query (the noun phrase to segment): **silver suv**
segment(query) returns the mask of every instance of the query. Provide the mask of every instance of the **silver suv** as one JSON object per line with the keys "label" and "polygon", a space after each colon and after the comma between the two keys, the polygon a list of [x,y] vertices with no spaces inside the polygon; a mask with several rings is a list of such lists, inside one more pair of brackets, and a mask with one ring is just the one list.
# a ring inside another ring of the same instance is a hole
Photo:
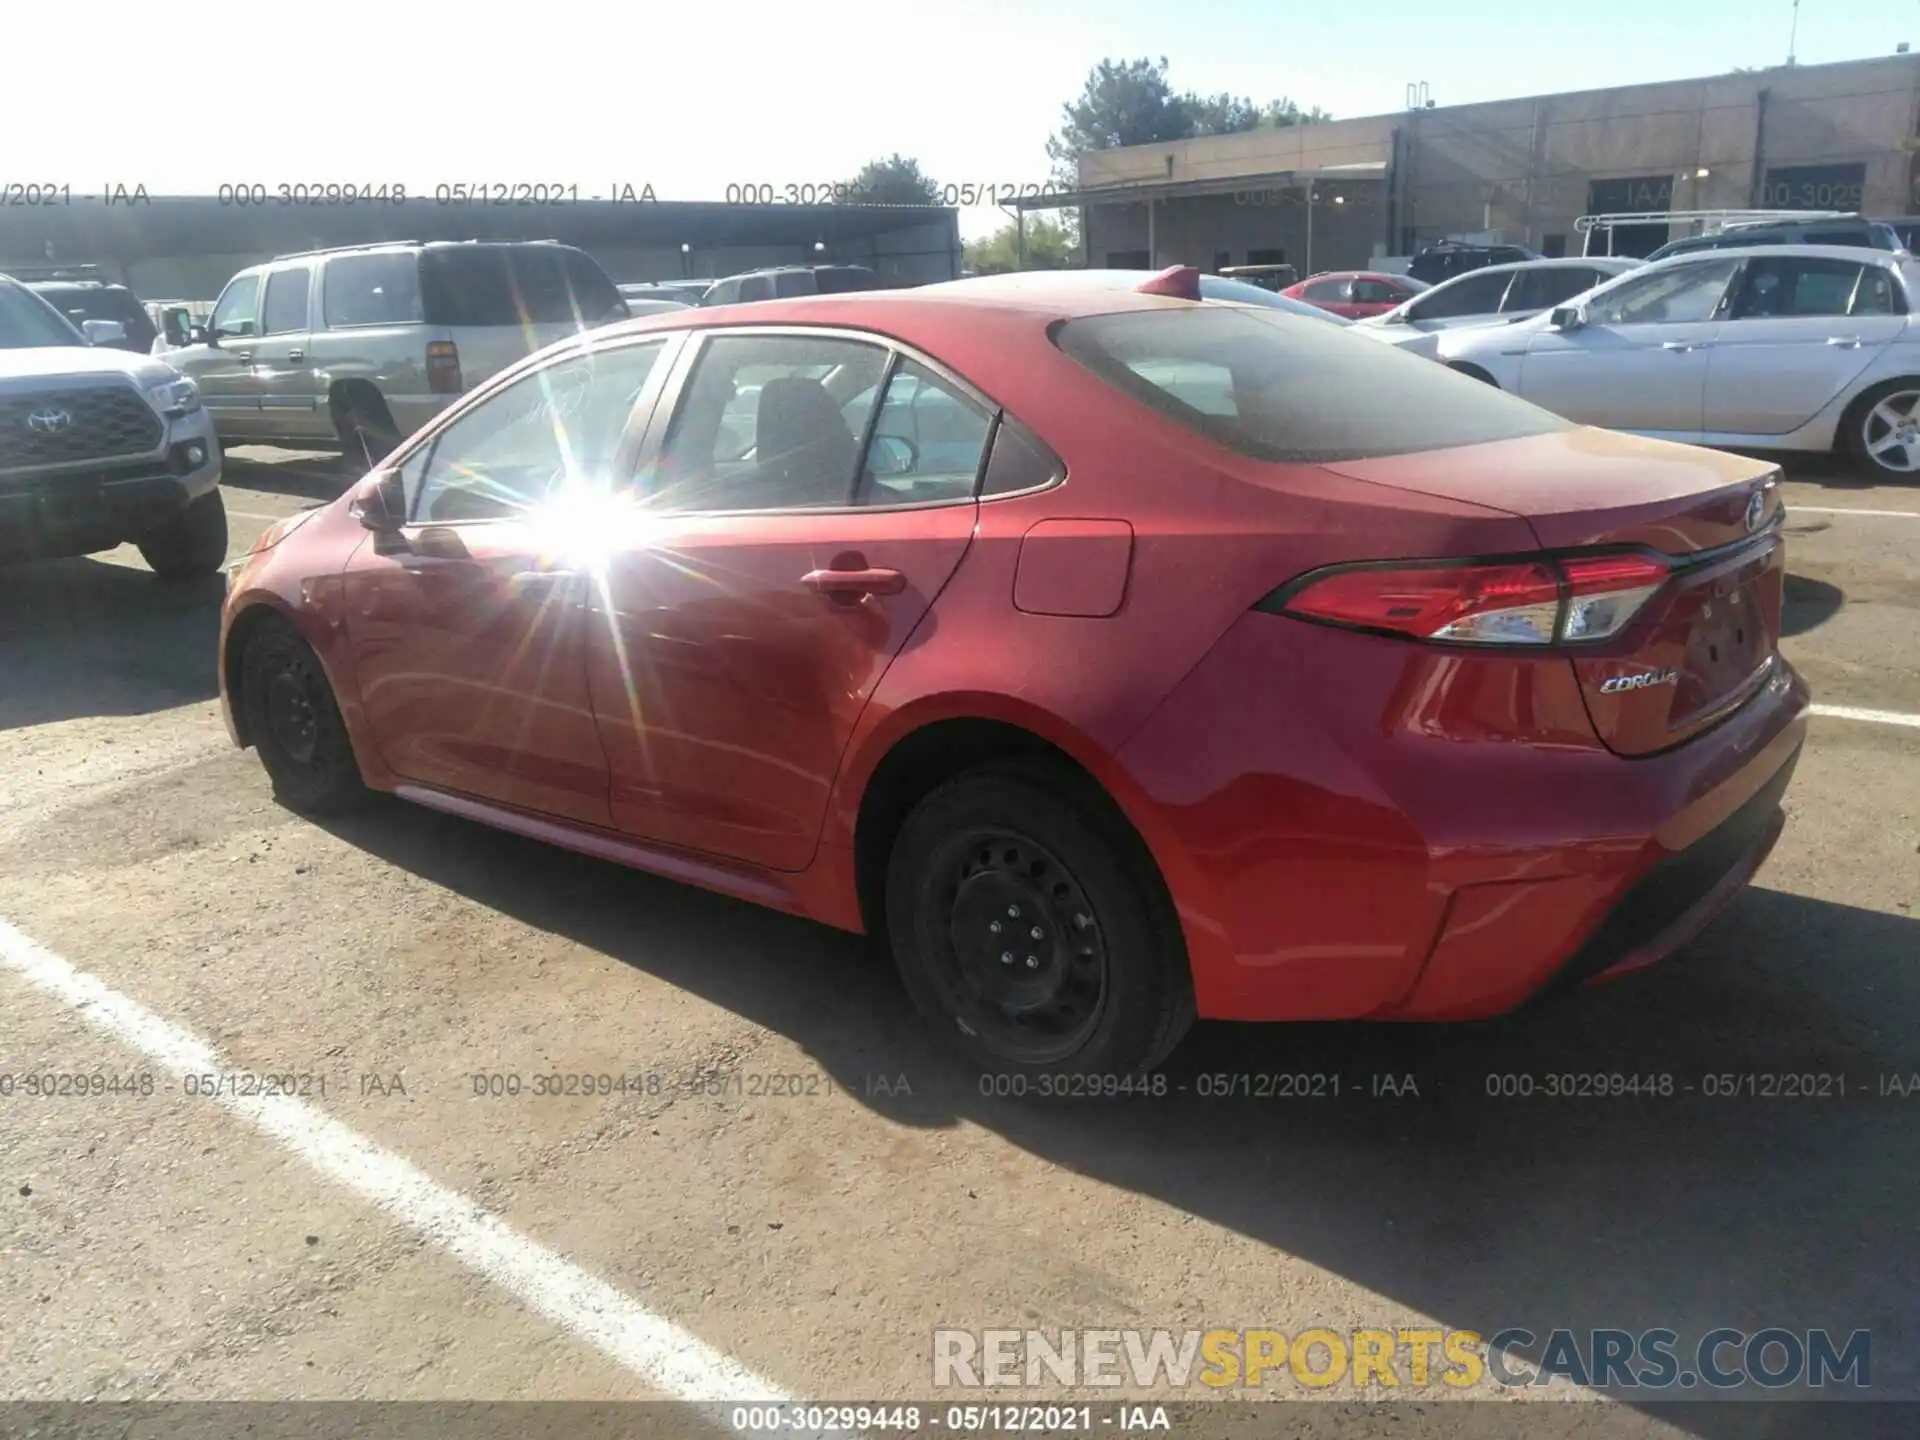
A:
{"label": "silver suv", "polygon": [[166,362],[111,347],[125,336],[119,322],[89,319],[84,334],[41,297],[6,276],[0,276],[0,561],[81,556],[132,541],[162,579],[186,579],[215,572],[225,559],[228,527],[220,494],[221,450],[195,386]]}
{"label": "silver suv", "polygon": [[507,366],[567,335],[627,317],[627,306],[601,267],[581,250],[552,242],[471,242],[394,242],[286,255],[236,273],[220,294],[207,325],[193,329],[188,347],[167,352],[167,361],[195,380],[223,442],[340,448],[370,465],[465,392]]}

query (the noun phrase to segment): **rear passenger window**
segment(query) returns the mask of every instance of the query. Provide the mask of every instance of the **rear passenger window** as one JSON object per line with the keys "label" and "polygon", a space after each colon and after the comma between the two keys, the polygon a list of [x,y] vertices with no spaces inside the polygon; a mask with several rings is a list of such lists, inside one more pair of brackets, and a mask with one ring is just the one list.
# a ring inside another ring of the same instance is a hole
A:
{"label": "rear passenger window", "polygon": [[1008,494],[1040,488],[1064,478],[1064,465],[1037,438],[1011,417],[1003,415],[994,434],[981,492],[983,497]]}
{"label": "rear passenger window", "polygon": [[1835,316],[1848,314],[1865,267],[1844,261],[1810,258],[1766,257],[1749,261],[1733,311],[1734,320],[1747,319]]}
{"label": "rear passenger window", "polygon": [[774,299],[775,295],[772,279],[764,275],[748,276],[740,282],[739,300],[744,303]]}
{"label": "rear passenger window", "polygon": [[308,296],[310,271],[305,267],[275,272],[268,279],[264,306],[262,334],[279,334],[309,329]]}
{"label": "rear passenger window", "polygon": [[970,498],[974,494],[991,422],[990,415],[944,380],[913,360],[903,360],[892,374],[867,452],[859,499],[865,505],[917,504]]}
{"label": "rear passenger window", "polygon": [[322,274],[322,313],[327,328],[419,323],[421,312],[417,259],[411,252],[341,256],[328,261]]}
{"label": "rear passenger window", "polygon": [[786,272],[775,277],[775,298],[788,298],[816,293],[812,275],[805,272]]}

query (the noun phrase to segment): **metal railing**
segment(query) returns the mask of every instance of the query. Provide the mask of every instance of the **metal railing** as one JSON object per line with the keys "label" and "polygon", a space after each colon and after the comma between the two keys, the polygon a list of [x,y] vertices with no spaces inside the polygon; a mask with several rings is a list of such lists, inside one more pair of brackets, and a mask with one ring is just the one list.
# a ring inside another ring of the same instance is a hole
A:
{"label": "metal railing", "polygon": [[1623,226],[1687,225],[1687,236],[1711,235],[1748,225],[1780,221],[1812,221],[1853,218],[1854,212],[1826,210],[1721,209],[1653,212],[1623,212],[1583,215],[1574,220],[1574,230],[1583,236],[1582,255],[1593,254],[1596,233],[1605,233],[1607,244],[1604,254],[1612,255],[1612,231]]}

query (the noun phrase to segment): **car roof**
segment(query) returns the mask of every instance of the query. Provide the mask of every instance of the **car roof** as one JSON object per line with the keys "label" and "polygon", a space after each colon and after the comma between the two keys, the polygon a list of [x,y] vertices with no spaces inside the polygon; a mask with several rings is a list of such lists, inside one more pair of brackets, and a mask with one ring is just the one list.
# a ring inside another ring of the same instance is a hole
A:
{"label": "car roof", "polygon": [[1318,272],[1305,278],[1301,283],[1345,278],[1360,279],[1404,280],[1410,277],[1395,272],[1363,269]]}
{"label": "car roof", "polygon": [[[1869,247],[1788,243],[1780,244],[1713,247],[1713,259],[1764,257],[1798,257],[1838,259],[1852,262],[1878,264],[1885,268],[1899,267],[1912,273],[1920,273],[1920,261],[1894,252]],[[1649,267],[1659,267],[1682,260],[1696,260],[1701,258],[1697,251],[1667,256],[1648,262]]]}
{"label": "car roof", "polygon": [[1492,274],[1551,269],[1606,267],[1610,265],[1620,265],[1622,269],[1635,268],[1644,262],[1627,257],[1611,256],[1574,256],[1507,262],[1475,268],[1450,277],[1423,293],[1430,294],[1435,290],[1453,285],[1471,277]]}

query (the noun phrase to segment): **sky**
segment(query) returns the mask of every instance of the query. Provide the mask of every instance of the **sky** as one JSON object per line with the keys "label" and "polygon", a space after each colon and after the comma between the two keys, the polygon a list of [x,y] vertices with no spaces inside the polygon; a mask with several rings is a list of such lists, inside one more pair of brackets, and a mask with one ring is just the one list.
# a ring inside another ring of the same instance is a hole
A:
{"label": "sky", "polygon": [[[1343,118],[1403,109],[1409,81],[1425,81],[1440,105],[1704,75],[1784,62],[1794,21],[1792,0],[1604,0],[1603,4],[1499,6],[1491,0],[1377,0],[1347,5],[1279,0],[971,0],[935,5],[738,0],[709,7],[577,0],[485,4],[342,0],[272,7],[205,0],[186,8],[111,1],[86,7],[83,44],[65,7],[36,4],[8,17],[6,83],[0,86],[0,183],[70,184],[75,196],[118,184],[155,194],[214,193],[222,184],[399,183],[428,196],[439,183],[576,185],[582,197],[651,185],[658,199],[727,199],[727,186],[821,184],[849,178],[869,159],[900,151],[940,182],[1003,187],[1047,179],[1046,139],[1098,60],[1166,56],[1174,88],[1293,99]],[[1803,65],[1889,54],[1901,40],[1920,46],[1920,0],[1801,0],[1794,51]],[[989,232],[1005,217],[986,206],[962,214],[968,238]],[[18,63],[41,47],[56,63]]]}

